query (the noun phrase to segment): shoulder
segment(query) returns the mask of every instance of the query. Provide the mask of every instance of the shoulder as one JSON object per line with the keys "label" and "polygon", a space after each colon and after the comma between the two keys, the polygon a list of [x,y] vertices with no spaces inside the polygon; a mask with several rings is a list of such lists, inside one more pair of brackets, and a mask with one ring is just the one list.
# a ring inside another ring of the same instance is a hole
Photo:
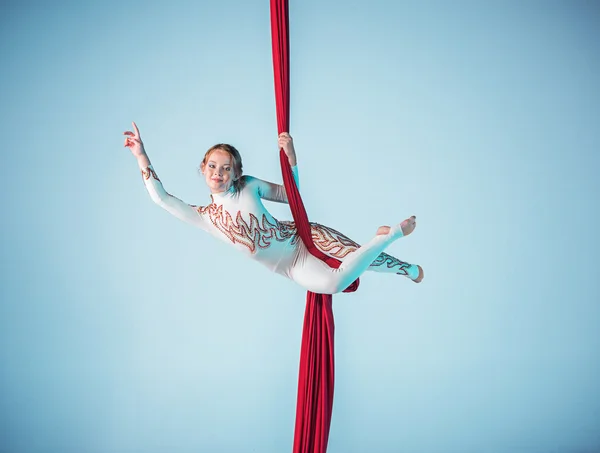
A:
{"label": "shoulder", "polygon": [[261,198],[273,191],[273,184],[256,177],[248,175],[245,175],[240,178],[240,182],[238,190],[238,193],[245,193],[252,196],[257,196]]}
{"label": "shoulder", "polygon": [[259,179],[255,177],[250,175],[243,175],[240,179],[240,180],[248,183],[249,182],[255,181]]}
{"label": "shoulder", "polygon": [[246,192],[255,192],[259,189],[260,185],[260,181],[259,179],[249,175],[243,175],[239,180],[237,184],[236,191],[239,194]]}
{"label": "shoulder", "polygon": [[239,183],[240,189],[241,190],[248,188],[255,187],[260,184],[258,183],[261,181],[257,178],[249,175],[243,175],[240,179]]}

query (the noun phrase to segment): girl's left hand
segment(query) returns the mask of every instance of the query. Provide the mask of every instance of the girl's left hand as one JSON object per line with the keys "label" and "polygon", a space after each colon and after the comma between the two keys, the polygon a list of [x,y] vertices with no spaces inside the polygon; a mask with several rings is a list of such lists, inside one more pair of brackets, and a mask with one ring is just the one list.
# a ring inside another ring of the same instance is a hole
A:
{"label": "girl's left hand", "polygon": [[296,156],[292,137],[286,132],[282,132],[278,138],[278,144],[280,148],[284,150],[284,154],[285,153],[289,160],[290,166],[296,166]]}

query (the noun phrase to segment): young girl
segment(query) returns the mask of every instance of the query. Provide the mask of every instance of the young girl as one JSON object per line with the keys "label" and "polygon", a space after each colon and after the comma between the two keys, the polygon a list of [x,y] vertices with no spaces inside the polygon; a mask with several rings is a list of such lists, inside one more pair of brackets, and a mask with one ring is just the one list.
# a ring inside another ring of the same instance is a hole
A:
{"label": "young girl", "polygon": [[[212,202],[205,206],[190,205],[166,192],[146,153],[136,124],[132,122],[134,131],[125,131],[125,144],[136,158],[142,173],[145,186],[154,202],[176,217],[208,232],[214,236],[229,243],[275,272],[289,278],[310,291],[323,294],[334,294],[344,290],[365,271],[387,272],[406,276],[416,282],[420,282],[424,276],[422,268],[399,260],[382,252],[385,248],[398,238],[409,235],[417,224],[414,216],[393,227],[383,226],[378,229],[375,237],[362,247],[336,230],[316,223],[310,223],[314,244],[326,255],[334,257],[343,262],[338,269],[331,268],[325,263],[312,255],[298,236],[293,222],[279,221],[268,212],[261,199],[287,204],[285,187],[242,174],[242,161],[239,152],[232,146],[224,144],[215,145],[207,151],[201,164],[200,169],[211,192]],[[291,136],[287,132],[279,135],[278,144],[288,157],[296,183],[299,188],[296,156]]]}

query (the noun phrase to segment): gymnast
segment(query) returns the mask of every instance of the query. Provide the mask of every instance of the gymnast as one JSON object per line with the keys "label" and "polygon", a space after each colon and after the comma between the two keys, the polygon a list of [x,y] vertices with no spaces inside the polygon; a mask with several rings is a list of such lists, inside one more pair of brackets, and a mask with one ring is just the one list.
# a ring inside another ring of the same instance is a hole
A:
{"label": "gymnast", "polygon": [[[242,173],[242,159],[237,149],[227,144],[216,144],[207,151],[200,165],[200,170],[211,193],[212,202],[205,206],[190,205],[166,192],[146,153],[137,125],[132,123],[133,131],[125,131],[125,145],[137,160],[145,186],[152,200],[158,205],[181,220],[195,226],[228,243],[276,273],[283,275],[311,292],[323,294],[335,294],[343,291],[365,271],[386,272],[405,276],[417,283],[422,281],[424,274],[421,266],[407,263],[382,252],[394,241],[413,232],[417,220],[414,215],[395,226],[381,226],[371,240],[362,246],[332,228],[311,222],[312,236],[315,246],[325,254],[341,261],[339,268],[332,268],[309,252],[297,233],[294,222],[276,220],[264,206],[262,200],[283,203],[288,203],[284,185],[274,184]],[[285,131],[278,136],[278,144],[288,158],[296,184],[299,188],[297,161],[292,137]]]}

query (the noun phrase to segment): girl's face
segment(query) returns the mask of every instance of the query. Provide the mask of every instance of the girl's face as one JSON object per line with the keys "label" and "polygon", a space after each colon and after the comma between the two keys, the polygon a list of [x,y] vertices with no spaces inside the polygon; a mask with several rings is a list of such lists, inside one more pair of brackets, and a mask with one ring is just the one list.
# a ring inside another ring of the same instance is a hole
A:
{"label": "girl's face", "polygon": [[231,186],[235,178],[232,159],[229,153],[217,149],[210,154],[207,159],[201,166],[202,173],[204,174],[206,183],[212,193],[218,193],[227,191]]}

